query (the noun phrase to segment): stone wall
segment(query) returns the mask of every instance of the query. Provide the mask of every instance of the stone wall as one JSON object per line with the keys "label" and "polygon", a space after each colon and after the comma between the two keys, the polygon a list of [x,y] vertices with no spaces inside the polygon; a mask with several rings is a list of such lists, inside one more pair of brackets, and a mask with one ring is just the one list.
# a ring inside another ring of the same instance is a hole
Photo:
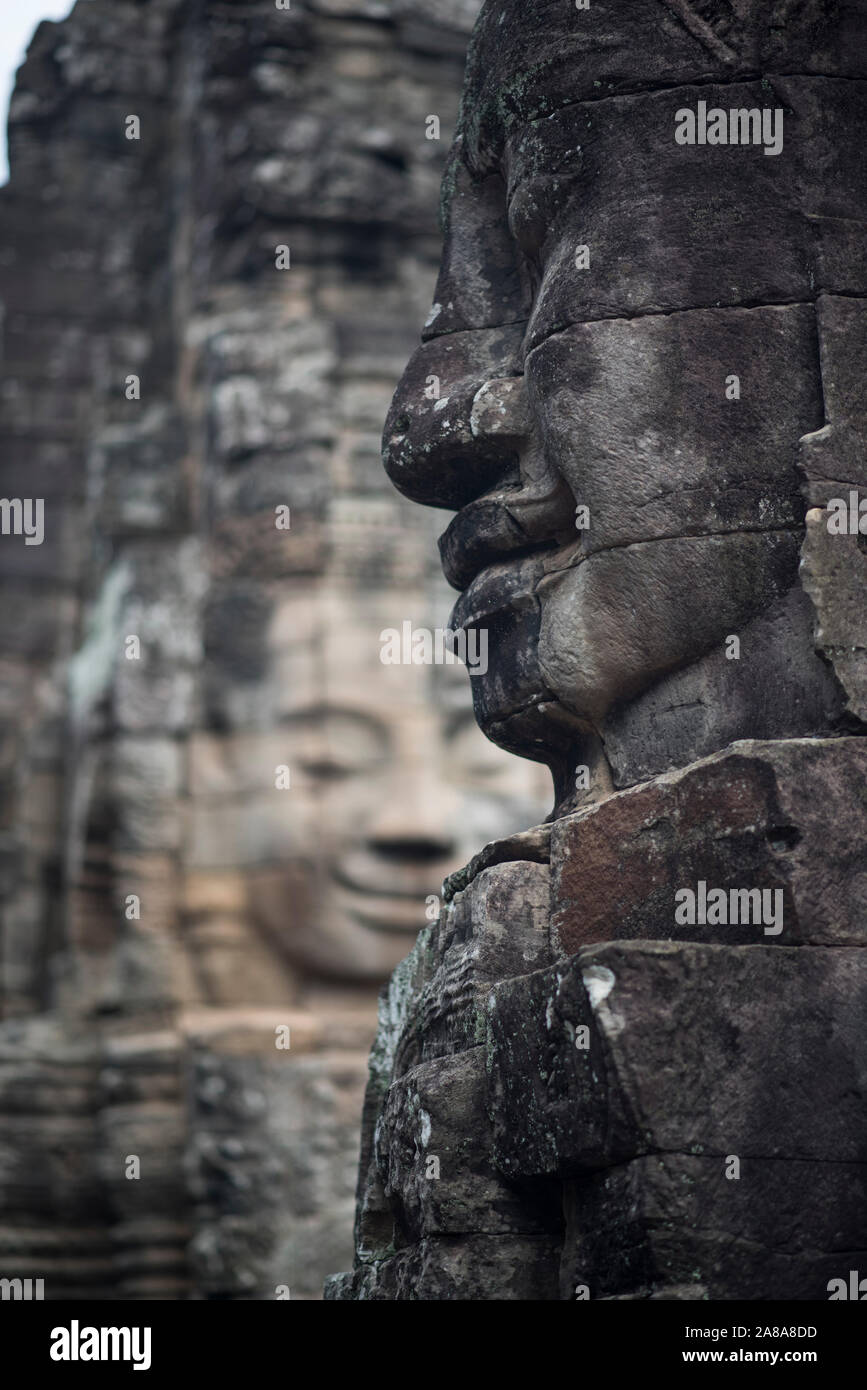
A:
{"label": "stone wall", "polygon": [[[443,912],[395,973],[383,1003],[365,1111],[354,1272],[328,1281],[330,1299],[664,1300],[822,1300],[830,1283],[867,1257],[866,1131],[859,1097],[867,1063],[860,1022],[865,1002],[865,740],[737,742],[729,750],[559,820],[475,861],[449,885]],[[671,900],[678,885],[701,882],[728,890],[758,881],[783,898],[781,928],[696,922],[671,931]]]}

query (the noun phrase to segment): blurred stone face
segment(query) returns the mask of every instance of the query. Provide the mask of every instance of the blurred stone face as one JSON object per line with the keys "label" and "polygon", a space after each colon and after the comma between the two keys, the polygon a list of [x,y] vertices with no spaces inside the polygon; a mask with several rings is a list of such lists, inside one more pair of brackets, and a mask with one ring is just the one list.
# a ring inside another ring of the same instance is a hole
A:
{"label": "blurred stone face", "polygon": [[[657,770],[636,752],[637,742],[668,741],[672,763],[739,737],[815,731],[834,718],[835,696],[809,644],[809,612],[796,582],[804,516],[798,443],[824,424],[814,301],[817,283],[843,289],[863,279],[850,235],[832,227],[831,209],[854,216],[855,156],[826,146],[829,122],[854,119],[846,84],[820,78],[746,82],[721,74],[717,86],[689,87],[707,66],[699,44],[664,19],[654,36],[640,7],[617,4],[578,13],[538,0],[484,13],[468,65],[464,126],[444,182],[446,246],[425,342],[407,367],[386,424],[383,456],[393,482],[416,501],[457,511],[440,542],[445,574],[461,593],[452,623],[489,631],[490,672],[474,684],[476,712],[484,731],[508,748],[557,763],[602,742],[617,783]],[[680,110],[775,111],[785,137],[773,159],[760,144],[684,145],[674,139]],[[749,669],[724,655],[732,634],[762,657]],[[792,724],[786,729],[769,707],[785,687],[791,696]],[[682,84],[674,91],[641,91],[650,80]],[[756,34],[757,55],[780,40]],[[435,377],[440,399],[430,402],[424,388]]]}
{"label": "blurred stone face", "polygon": [[[437,557],[430,518],[395,497],[379,467],[379,431],[406,342],[391,357],[367,334],[372,295],[350,301],[363,348],[354,358],[326,319],[310,318],[309,304],[264,302],[223,308],[203,335],[203,372],[210,384],[208,434],[215,450],[210,482],[209,586],[204,600],[202,702],[190,741],[190,800],[184,854],[186,940],[203,995],[215,1004],[303,1002],[313,981],[380,982],[406,953],[434,907],[444,876],[466,863],[487,841],[540,822],[552,807],[548,773],[506,757],[485,740],[473,720],[468,676],[460,662],[437,666],[383,664],[381,634],[388,629],[435,629],[445,621],[446,595],[429,594]],[[291,530],[275,530],[274,507],[291,499]],[[269,443],[259,444],[263,418]]]}
{"label": "blurred stone face", "polygon": [[[202,798],[194,815],[193,859],[218,877],[221,855],[250,849],[243,871],[246,899],[246,945],[265,942],[268,960],[256,997],[280,996],[280,962],[296,977],[379,981],[403,958],[425,921],[436,915],[442,881],[489,841],[539,822],[550,809],[550,782],[544,770],[505,756],[485,739],[474,722],[463,665],[383,664],[381,633],[409,621],[415,629],[431,626],[433,606],[422,593],[354,590],[343,580],[284,599],[273,611],[266,638],[267,679],[256,687],[258,699],[266,691],[268,732],[211,738],[201,747],[201,761],[224,779],[221,796],[214,781],[200,783]],[[289,768],[289,787],[274,785],[280,767]]]}
{"label": "blurred stone face", "polygon": [[319,648],[321,696],[316,706],[306,706],[296,693],[289,697],[280,717],[294,781],[281,798],[287,862],[277,879],[289,892],[274,892],[274,881],[257,894],[256,908],[293,962],[305,970],[341,978],[380,979],[402,959],[427,917],[435,916],[442,882],[486,842],[540,820],[549,809],[543,780],[516,760],[505,758],[483,738],[474,722],[467,694],[468,677],[460,665],[426,666],[382,663],[380,633],[409,620],[416,629],[430,624],[430,605],[395,593],[356,595],[336,590],[322,596],[322,640]]}

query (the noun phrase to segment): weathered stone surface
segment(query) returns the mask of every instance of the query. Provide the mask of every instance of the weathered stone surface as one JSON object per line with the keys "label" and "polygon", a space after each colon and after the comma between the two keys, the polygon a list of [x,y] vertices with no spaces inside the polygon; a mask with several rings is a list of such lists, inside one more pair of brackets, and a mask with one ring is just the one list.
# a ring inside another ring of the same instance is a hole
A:
{"label": "weathered stone surface", "polygon": [[416,948],[416,956],[423,961],[424,975],[393,1064],[398,1076],[419,1061],[425,1061],[479,1044],[484,1036],[482,1013],[489,985],[517,973],[527,973],[547,963],[551,956],[548,927],[550,890],[547,864],[506,863],[483,870],[472,883],[472,891],[458,894]]}
{"label": "weathered stone surface", "polygon": [[304,1051],[298,1020],[293,1020],[293,1038],[301,1041],[301,1055],[276,1051],[264,1018],[259,1027],[251,1016],[244,1030],[239,1019],[232,1036],[199,1031],[190,1056],[192,1105],[185,1171],[194,1204],[195,1231],[190,1250],[193,1284],[207,1298],[275,1298],[280,1285],[289,1288],[291,1298],[311,1299],[320,1296],[323,1264],[340,1258],[351,1225],[357,1144],[357,1122],[366,1069],[364,1049],[330,1047],[330,1040],[320,1038],[317,1051]]}
{"label": "weathered stone surface", "polygon": [[[820,420],[820,398],[815,376],[815,334],[812,309],[802,306],[744,310],[706,310],[575,325],[533,353],[528,368],[529,392],[539,409],[547,454],[569,483],[576,499],[590,508],[591,528],[580,535],[583,554],[674,536],[718,535],[738,531],[794,529],[803,519],[803,504],[791,446],[793,426],[803,435]],[[673,415],[679,422],[677,448],[673,455],[657,456],[657,444]],[[741,377],[742,400],[727,400],[724,387],[729,367]],[[786,377],[779,378],[779,355],[786,358]]]}
{"label": "weathered stone surface", "polygon": [[[499,327],[486,333],[458,334],[424,344],[411,358],[384,426],[384,465],[394,484],[402,490],[405,470],[412,464],[412,497],[432,505],[452,506],[454,492],[469,502],[484,482],[493,483],[501,468],[502,442],[487,451],[476,442],[472,418],[473,401],[481,384],[496,376],[508,377],[519,363],[518,352],[522,338],[521,325]],[[438,382],[438,396],[428,397],[424,391],[437,389],[432,377]]]}
{"label": "weathered stone surface", "polygon": [[375,1156],[385,1198],[392,1201],[403,1236],[410,1241],[472,1230],[481,1234],[538,1233],[549,1228],[553,1212],[535,1211],[506,1186],[491,1162],[492,1149],[486,1112],[485,1048],[475,1047],[456,1055],[423,1063],[402,1074],[389,1088],[376,1132]]}
{"label": "weathered stone surface", "polygon": [[762,71],[777,84],[777,74],[805,71],[849,78],[867,78],[863,44],[865,19],[857,0],[831,6],[824,0],[810,0],[795,13],[789,6],[717,5],[698,8],[675,0],[671,5],[635,6],[626,0],[581,11],[559,5],[559,0],[537,0],[529,7],[520,0],[508,0],[505,5],[487,6],[471,43],[467,74],[466,127],[474,163],[489,168],[508,138],[525,123],[577,102],[599,103],[614,95],[656,87],[681,86],[699,78],[732,80]]}
{"label": "weathered stone surface", "polygon": [[[551,916],[565,956],[585,945],[609,939],[691,940],[749,945],[863,945],[867,939],[867,860],[864,849],[867,832],[867,746],[861,738],[736,743],[727,752],[612,797],[583,812],[558,820],[552,827]],[[762,924],[692,925],[676,923],[677,891],[698,885],[727,890],[754,887],[782,893],[782,929],[770,937]]]}
{"label": "weathered stone surface", "polygon": [[[692,756],[707,754],[738,740],[746,728],[755,739],[774,739],[796,731],[803,735],[815,735],[830,728],[846,727],[840,682],[834,670],[819,657],[813,635],[815,616],[805,590],[798,583],[743,626],[739,635],[743,660],[730,659],[728,638],[708,653],[700,663],[662,677],[633,701],[616,705],[604,722],[604,747],[613,786],[628,786],[634,779],[654,776],[663,767],[679,766]],[[798,684],[792,688],[793,671],[798,670]],[[789,687],[786,700],[780,700],[780,690]]]}
{"label": "weathered stone surface", "polygon": [[564,1198],[566,1226],[561,1266],[560,1298],[571,1299],[582,1285],[590,1298],[721,1299],[821,1301],[828,1298],[828,1280],[840,1277],[852,1249],[852,1263],[862,1260],[867,1198],[863,1163],[818,1163],[780,1158],[743,1160],[739,1178],[727,1179],[725,1160],[666,1152],[638,1159],[566,1184]]}
{"label": "weathered stone surface", "polygon": [[[12,183],[0,198],[8,491],[40,490],[48,513],[45,546],[2,545],[10,601],[0,629],[4,1039],[24,1069],[0,1068],[9,1139],[2,1165],[19,1220],[0,1227],[7,1272],[51,1274],[50,1294],[315,1298],[323,1268],[347,1263],[352,1151],[372,990],[403,953],[447,873],[446,902],[384,994],[363,1117],[355,1273],[332,1281],[329,1298],[420,1299],[639,1298],[816,1298],[866,1244],[863,1029],[865,632],[863,536],[829,527],[835,499],[863,488],[864,12],[853,0],[769,5],[489,0],[472,43],[463,111],[444,183],[445,255],[427,326],[385,422],[385,466],[406,496],[456,513],[440,543],[446,576],[462,591],[452,624],[490,638],[490,668],[472,686],[478,723],[500,745],[550,766],[559,819],[524,837],[508,833],[541,818],[528,774],[495,782],[445,670],[421,696],[410,671],[383,669],[375,636],[404,618],[433,627],[427,524],[384,499],[374,467],[384,395],[409,350],[406,303],[422,314],[436,258],[430,213],[443,160],[424,126],[444,105],[476,8],[471,0],[300,0],[286,13],[268,3],[92,2],[37,35],[12,105]],[[676,142],[677,111],[700,103],[783,111],[785,141],[779,151]],[[678,925],[674,894],[699,885],[782,897],[782,932],[760,923]],[[58,1075],[69,1083],[69,1108],[55,1114]],[[129,111],[141,117],[141,141],[124,139]]]}
{"label": "weathered stone surface", "polygon": [[378,1264],[359,1268],[354,1273],[334,1276],[326,1282],[325,1298],[331,1300],[358,1299],[380,1301],[413,1301],[468,1300],[472,1301],[535,1300],[556,1297],[556,1286],[552,1279],[556,1242],[547,1237],[470,1236],[426,1240]]}
{"label": "weathered stone surface", "polygon": [[[688,6],[645,8],[622,4],[575,11],[539,1],[526,7],[487,7],[472,41],[461,125],[443,186],[445,253],[427,340],[408,367],[385,424],[384,457],[390,476],[408,497],[458,511],[442,541],[445,573],[462,592],[451,621],[457,629],[488,631],[494,656],[473,694],[477,717],[488,735],[506,747],[549,762],[562,811],[575,804],[571,769],[593,768],[592,796],[684,764],[742,737],[785,738],[837,733],[861,708],[860,640],[814,641],[813,614],[796,571],[807,505],[828,505],[827,483],[853,473],[864,423],[850,381],[862,354],[858,328],[866,268],[857,231],[867,190],[857,139],[867,84],[845,47],[861,20],[821,0],[783,23],[747,4],[735,18],[716,6],[699,16]],[[726,140],[676,138],[682,114],[695,114],[722,111]],[[424,363],[442,362],[443,409],[432,411],[424,395]],[[517,353],[497,334],[522,335]],[[808,35],[821,57],[807,59]]]}
{"label": "weathered stone surface", "polygon": [[[778,1158],[858,1164],[863,1161],[865,1139],[858,1097],[865,1063],[857,1023],[865,986],[863,950],[845,949],[820,953],[767,946],[747,948],[652,942],[586,947],[564,965],[536,977],[495,987],[490,1008],[490,1071],[495,1102],[495,1163],[506,1174],[533,1177],[615,1165],[647,1151],[719,1156],[721,1168],[728,1153],[746,1161]],[[585,1049],[575,1032],[583,1026],[598,1036]]]}
{"label": "weathered stone surface", "polygon": [[[809,511],[801,563],[802,582],[814,605],[814,644],[830,664],[847,697],[846,710],[863,723],[867,714],[867,547],[863,534],[830,534],[831,511],[820,507]],[[852,492],[842,490],[838,497],[850,512]],[[867,489],[853,491],[859,506],[867,496]]]}
{"label": "weathered stone surface", "polygon": [[[866,1140],[861,1102],[867,1061],[860,1024],[867,981],[864,953],[863,748],[855,738],[744,744],[553,823],[549,865],[512,861],[477,869],[392,979],[383,1004],[367,1095],[357,1222],[356,1273],[330,1282],[328,1298],[454,1298],[492,1296],[467,1286],[452,1257],[492,1232],[546,1233],[557,1291],[505,1287],[497,1298],[574,1298],[580,1285],[594,1298],[817,1299],[840,1272],[840,1251],[867,1247]],[[766,936],[762,923],[675,926],[674,891],[704,875],[712,886],[774,885],[784,898],[783,931]],[[491,952],[490,945],[530,873],[550,886],[551,943],[541,902],[529,950]],[[454,982],[473,973],[485,985],[473,1032],[456,1030],[467,1006]],[[438,1282],[416,1274],[420,1262],[438,1269]],[[827,844],[829,823],[840,838]]]}
{"label": "weathered stone surface", "polygon": [[[861,532],[865,261],[862,235],[867,171],[858,134],[865,114],[864,13],[856,4],[560,4],[558,0],[488,1],[471,40],[460,127],[443,185],[444,252],[433,311],[392,404],[384,434],[385,468],[405,496],[456,512],[440,542],[444,572],[459,594],[451,626],[490,639],[489,669],[474,685],[479,725],[500,745],[550,765],[557,792],[552,824],[524,841],[549,902],[539,910],[537,945],[519,964],[498,952],[470,1034],[460,979],[476,968],[489,928],[527,870],[520,835],[488,848],[450,881],[441,919],[394,976],[385,999],[366,1102],[354,1274],[331,1282],[329,1298],[473,1297],[429,1234],[464,1199],[474,1220],[459,1238],[467,1251],[494,1217],[463,1197],[471,1173],[487,1194],[492,1172],[547,1230],[558,1291],[504,1291],[503,1298],[818,1300],[867,1243],[867,1137],[860,1108],[867,1058],[858,1022],[865,988],[865,560]],[[418,1180],[422,1116],[436,1112],[448,1076],[468,1138],[463,1167],[450,1174],[441,1205]],[[440,362],[456,411],[427,409],[425,364]],[[412,1295],[408,1271],[435,1257],[443,1279]],[[466,1081],[482,1051],[487,1065],[484,1098]]]}
{"label": "weathered stone surface", "polygon": [[[5,494],[45,499],[44,543],[0,536],[0,570],[7,590],[0,630],[0,1015],[23,1023],[20,1067],[34,1101],[56,1065],[26,1030],[54,1029],[56,1049],[87,1052],[89,1099],[82,1117],[71,1085],[68,1114],[58,1095],[55,1125],[81,1160],[80,1197],[48,1123],[17,1095],[0,1186],[3,1276],[45,1254],[46,1296],[262,1298],[320,1296],[323,1274],[348,1262],[358,1120],[378,986],[412,942],[445,878],[488,840],[542,819],[550,802],[547,773],[500,757],[474,726],[463,672],[382,666],[380,632],[389,627],[438,625],[434,523],[397,500],[378,462],[382,418],[436,278],[436,194],[457,112],[461,63],[480,0],[297,0],[286,11],[265,0],[198,6],[186,0],[82,0],[63,23],[40,26],[18,79],[10,116],[10,184],[0,192],[4,383],[0,414]],[[239,1093],[259,1096],[263,1110],[234,1103]],[[127,1155],[141,1158],[141,1178],[126,1175]],[[274,1030],[286,1026],[293,1044],[277,1050]],[[126,139],[128,115],[139,117],[140,139]]]}
{"label": "weathered stone surface", "polygon": [[824,420],[822,427],[806,435],[800,442],[800,464],[807,478],[808,498],[811,506],[824,507],[830,497],[845,495],[848,489],[867,486],[864,456],[861,447],[867,411],[858,383],[859,361],[867,320],[867,309],[862,301],[822,294],[817,301],[817,320],[821,358]]}

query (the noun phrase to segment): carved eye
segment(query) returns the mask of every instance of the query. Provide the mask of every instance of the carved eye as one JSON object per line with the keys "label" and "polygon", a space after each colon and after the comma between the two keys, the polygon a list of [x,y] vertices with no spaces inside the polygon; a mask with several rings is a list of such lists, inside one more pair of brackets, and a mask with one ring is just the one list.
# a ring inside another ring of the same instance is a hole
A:
{"label": "carved eye", "polygon": [[349,711],[320,707],[291,715],[285,722],[281,737],[286,761],[301,772],[308,783],[321,786],[338,784],[352,778],[368,775],[381,766],[388,749],[388,734],[381,722]]}

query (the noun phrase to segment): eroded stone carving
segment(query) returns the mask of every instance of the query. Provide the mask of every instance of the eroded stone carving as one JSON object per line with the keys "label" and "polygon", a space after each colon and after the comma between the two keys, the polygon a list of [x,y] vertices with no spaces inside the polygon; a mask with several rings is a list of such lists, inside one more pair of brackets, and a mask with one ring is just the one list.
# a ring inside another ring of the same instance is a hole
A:
{"label": "eroded stone carving", "polygon": [[[434,624],[432,528],[422,513],[397,499],[379,466],[379,433],[395,377],[410,348],[436,273],[435,203],[475,1],[296,0],[284,11],[268,0],[198,7],[183,0],[95,0],[35,36],[12,103],[10,186],[0,191],[0,293],[4,309],[4,492],[45,497],[45,543],[2,536],[3,610],[0,625],[2,743],[0,1111],[3,1115],[0,1276],[44,1277],[47,1297],[273,1298],[282,1284],[298,1299],[318,1297],[324,1273],[349,1257],[358,1122],[379,984],[410,946],[442,879],[487,838],[542,816],[551,802],[545,772],[504,758],[483,739],[471,717],[464,671],[381,666],[379,630],[405,620]],[[425,138],[427,113],[440,113],[442,141]],[[291,271],[276,269],[275,247],[291,243]],[[128,1179],[126,1155],[139,1157],[141,1178]],[[277,789],[276,769],[287,766],[292,789]],[[274,524],[280,506],[292,511],[288,529]]]}
{"label": "eroded stone carving", "polygon": [[[863,535],[832,532],[833,498],[865,495],[863,406],[854,384],[865,356],[863,223],[867,183],[859,136],[867,109],[864,9],[851,5],[617,3],[580,10],[548,0],[487,0],[471,43],[459,133],[443,186],[444,255],[433,309],[385,423],[384,461],[394,483],[418,502],[458,510],[440,542],[445,573],[461,592],[453,622],[489,628],[490,675],[473,681],[477,719],[493,740],[552,767],[558,794],[554,824],[488,848],[450,882],[451,901],[391,981],[372,1058],[360,1176],[355,1271],[329,1283],[330,1298],[823,1298],[843,1269],[839,1249],[867,1250],[867,1128],[853,1099],[867,1075],[867,1056],[855,1022],[865,989],[865,555]],[[772,109],[779,143],[682,143],[675,134],[701,102],[731,134]],[[741,908],[764,890],[780,908],[779,921]],[[435,373],[447,404],[434,414],[420,389]],[[674,902],[685,889],[703,908],[678,923]]]}

